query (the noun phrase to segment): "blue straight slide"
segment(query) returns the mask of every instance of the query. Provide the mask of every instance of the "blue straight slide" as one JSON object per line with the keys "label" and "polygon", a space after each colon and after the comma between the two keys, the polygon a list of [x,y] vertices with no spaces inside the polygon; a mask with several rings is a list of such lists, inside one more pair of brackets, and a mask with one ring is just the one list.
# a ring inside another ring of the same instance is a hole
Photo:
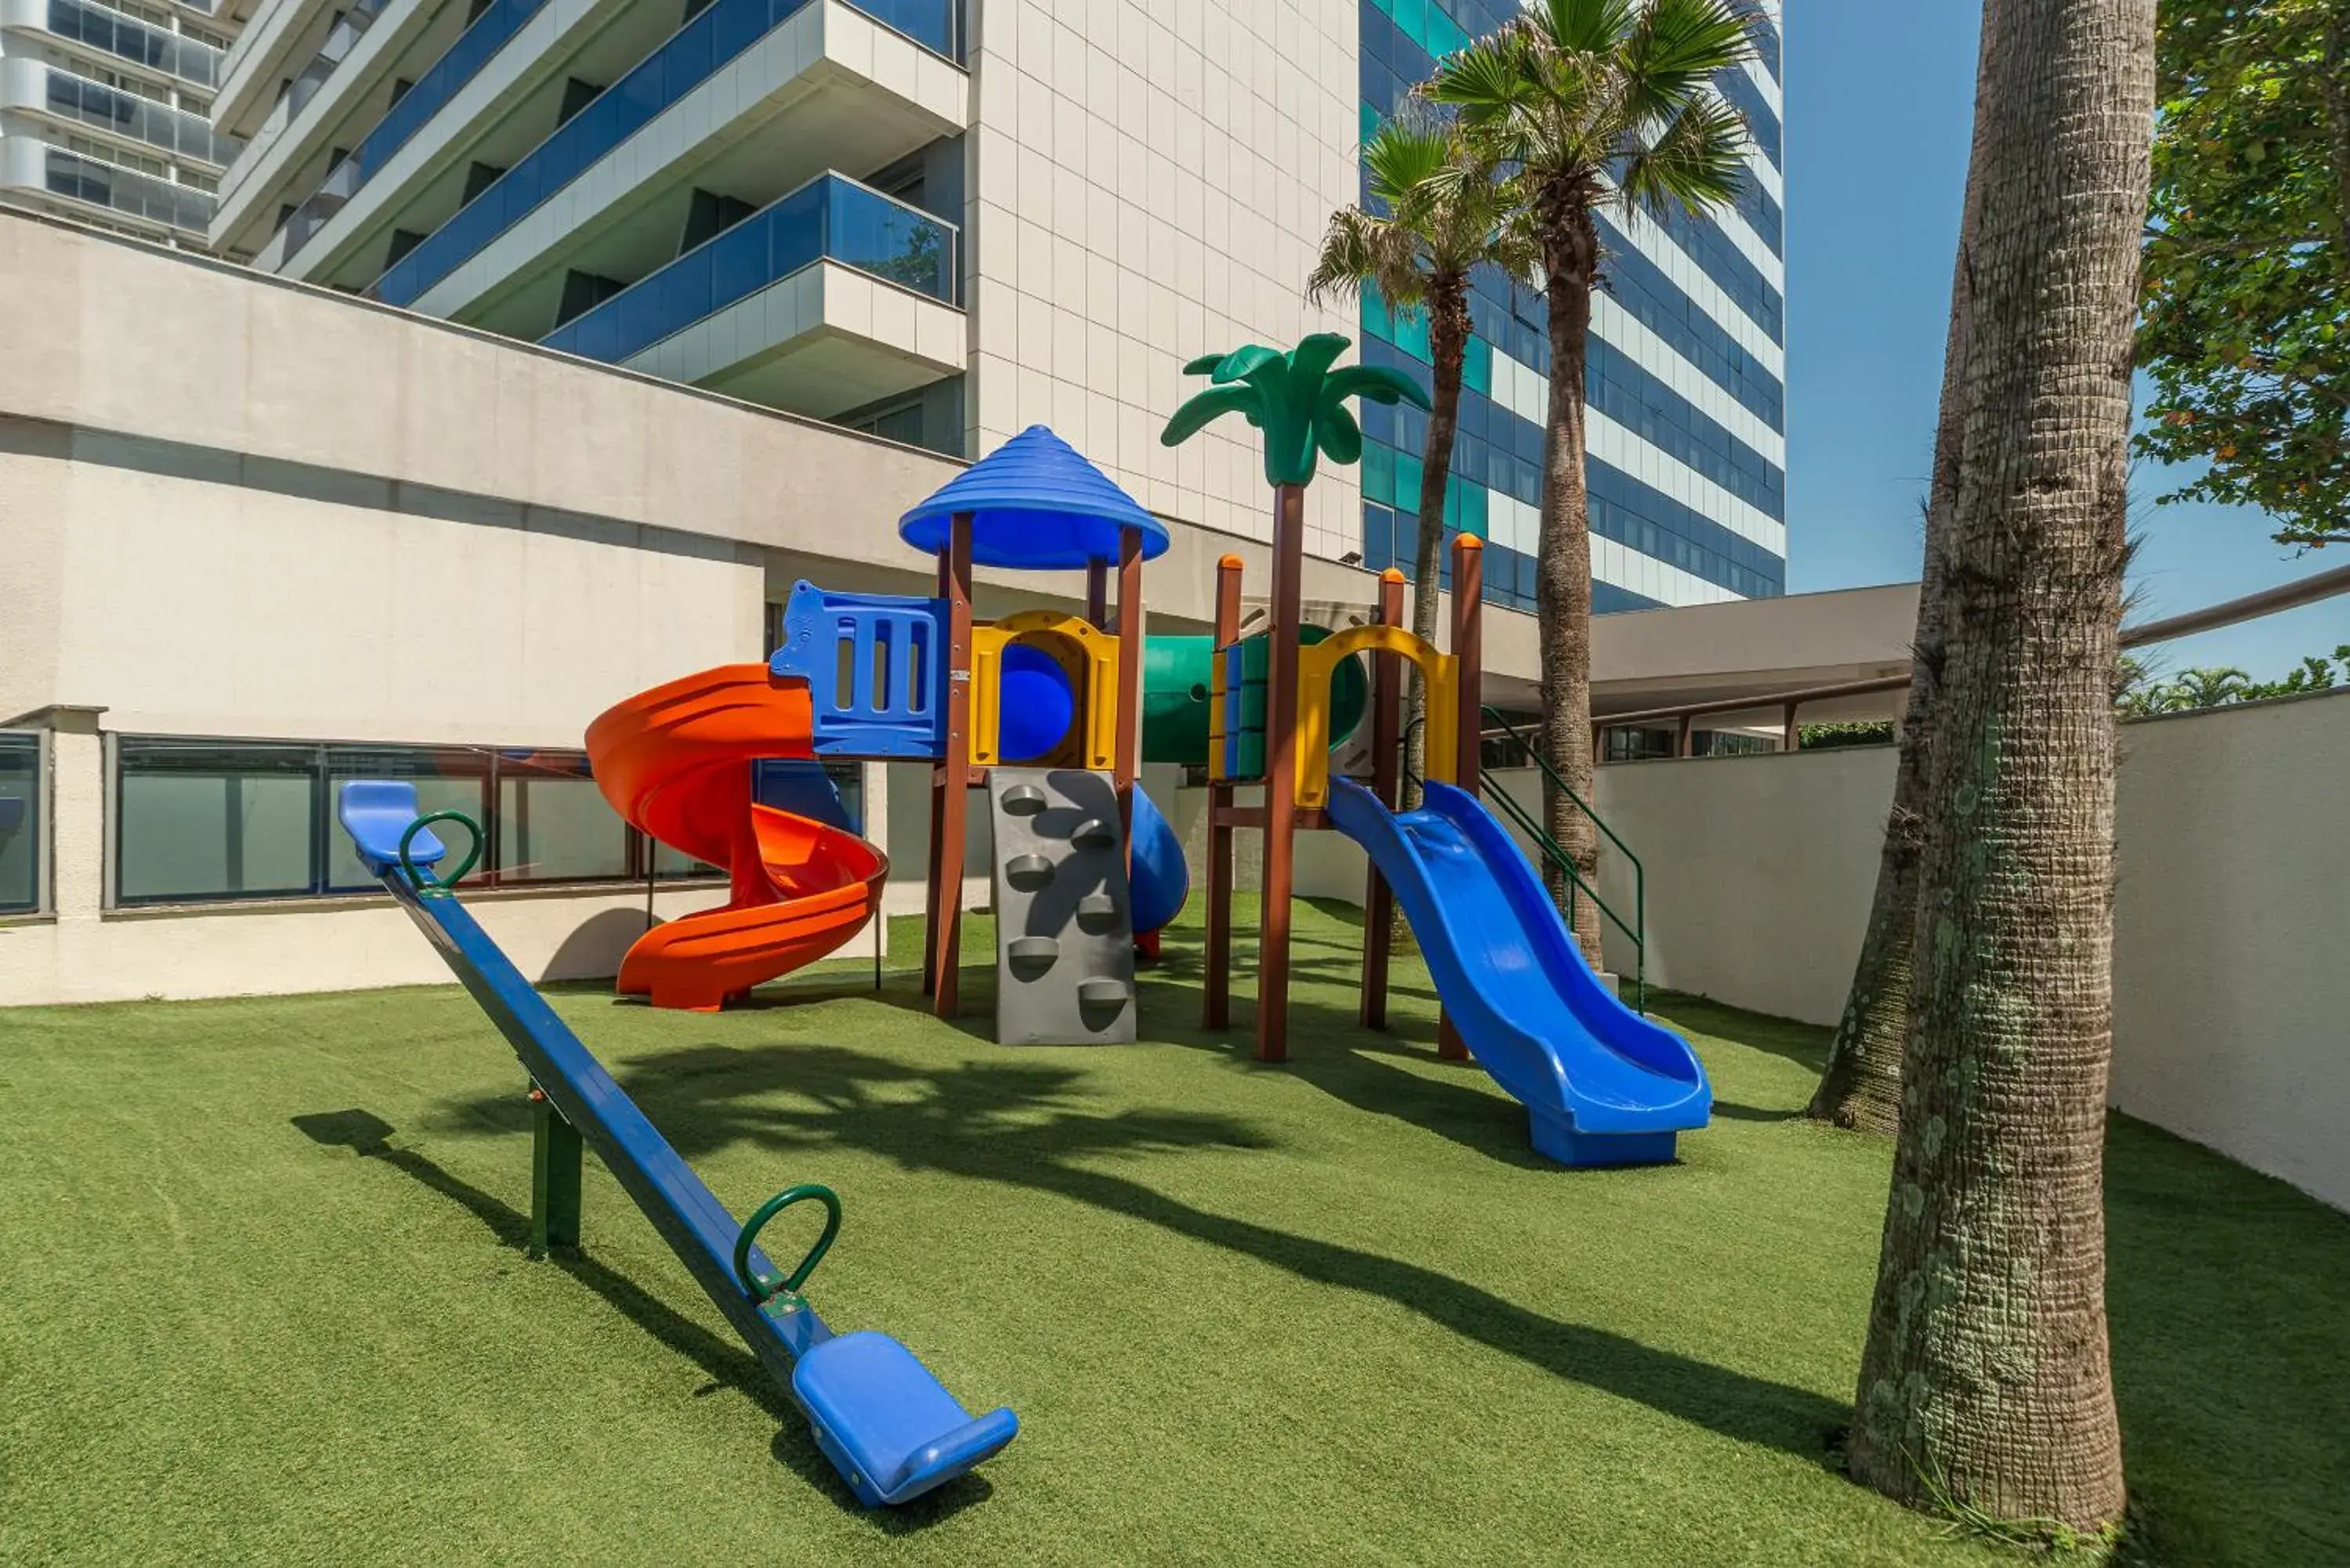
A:
{"label": "blue straight slide", "polygon": [[[338,814],[362,860],[405,910],[506,1039],[559,1116],[595,1151],[773,1377],[807,1414],[817,1445],[866,1507],[905,1502],[961,1475],[1003,1449],[1017,1432],[1015,1416],[1003,1407],[974,1419],[907,1348],[889,1335],[866,1330],[835,1335],[798,1289],[828,1246],[839,1223],[838,1199],[815,1185],[789,1189],[762,1208],[750,1227],[742,1227],[450,891],[473,857],[444,882],[432,869],[449,853],[429,825],[452,820],[479,835],[478,825],[454,812],[419,818],[413,783],[359,780],[342,787]],[[781,1277],[754,1241],[760,1226],[803,1198],[821,1199],[829,1216],[821,1239],[789,1277]]]}
{"label": "blue straight slide", "polygon": [[1422,809],[1394,815],[1360,784],[1334,777],[1328,810],[1331,824],[1363,846],[1393,889],[1423,950],[1445,1007],[1464,1044],[1498,1083],[1529,1107],[1534,1148],[1565,1166],[1600,1166],[1670,1161],[1678,1132],[1707,1126],[1711,1093],[1703,1068],[1686,1042],[1625,1006],[1587,968],[1559,912],[1511,835],[1472,795],[1445,784],[1430,783]]}

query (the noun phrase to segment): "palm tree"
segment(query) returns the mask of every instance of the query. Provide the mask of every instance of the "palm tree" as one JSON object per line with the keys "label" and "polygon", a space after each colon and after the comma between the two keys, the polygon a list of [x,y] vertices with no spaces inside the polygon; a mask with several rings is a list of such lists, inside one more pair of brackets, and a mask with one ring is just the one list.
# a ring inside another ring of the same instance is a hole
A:
{"label": "palm tree", "polygon": [[1987,8],[1978,100],[1983,107],[1963,374],[1967,424],[1947,543],[1948,597],[1917,906],[1919,912],[1898,1133],[1846,1460],[1854,1478],[1898,1498],[2062,1538],[2100,1534],[2117,1523],[2126,1498],[2107,1348],[2102,1161],[2111,1051],[2115,742],[2113,706],[2126,541],[2131,348],[2153,125],[2155,0],[1998,0]]}
{"label": "palm tree", "polygon": [[[1749,132],[1741,115],[1710,88],[1711,78],[1754,55],[1752,9],[1744,0],[1532,0],[1502,29],[1444,58],[1423,90],[1434,101],[1451,106],[1479,152],[1504,169],[1541,253],[1547,296],[1551,357],[1537,567],[1544,747],[1553,769],[1587,800],[1593,774],[1589,690],[1591,579],[1586,473],[1585,381],[1592,295],[1606,265],[1596,220],[1601,210],[1700,214],[1727,206],[1740,192]],[[1596,831],[1555,786],[1546,790],[1546,824],[1588,885],[1596,885]],[[1597,966],[1600,919],[1593,899],[1569,899],[1565,877],[1553,874],[1553,894],[1573,908],[1584,951]]]}
{"label": "palm tree", "polygon": [[[1433,644],[1438,626],[1444,509],[1471,325],[1469,304],[1472,272],[1490,265],[1514,278],[1531,275],[1538,256],[1511,189],[1466,145],[1456,127],[1423,111],[1383,122],[1363,150],[1372,205],[1346,207],[1334,213],[1306,291],[1317,303],[1332,296],[1353,298],[1368,286],[1393,310],[1426,309],[1434,381],[1419,494],[1411,628],[1419,639]],[[1405,806],[1416,805],[1425,768],[1424,692],[1416,667],[1409,684]]]}

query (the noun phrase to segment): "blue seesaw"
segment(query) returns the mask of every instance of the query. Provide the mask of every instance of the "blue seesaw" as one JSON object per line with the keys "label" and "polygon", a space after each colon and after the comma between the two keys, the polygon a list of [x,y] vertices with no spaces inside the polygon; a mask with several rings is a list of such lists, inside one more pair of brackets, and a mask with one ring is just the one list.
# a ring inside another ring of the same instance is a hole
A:
{"label": "blue seesaw", "polygon": [[[842,1206],[830,1189],[809,1183],[783,1190],[740,1225],[452,894],[480,852],[481,828],[460,812],[419,813],[412,783],[362,780],[343,785],[338,813],[362,861],[399,902],[512,1045],[536,1085],[533,1251],[578,1244],[581,1143],[594,1149],[775,1379],[807,1415],[817,1445],[866,1507],[903,1503],[962,1475],[1008,1445],[1018,1430],[1014,1412],[1002,1407],[974,1418],[901,1343],[876,1331],[834,1334],[800,1290],[837,1234]],[[755,1243],[760,1230],[785,1210],[804,1200],[820,1203],[827,1214],[822,1234],[790,1274],[780,1274]],[[435,874],[449,851],[432,826],[442,822],[465,826],[473,841],[454,873]]]}

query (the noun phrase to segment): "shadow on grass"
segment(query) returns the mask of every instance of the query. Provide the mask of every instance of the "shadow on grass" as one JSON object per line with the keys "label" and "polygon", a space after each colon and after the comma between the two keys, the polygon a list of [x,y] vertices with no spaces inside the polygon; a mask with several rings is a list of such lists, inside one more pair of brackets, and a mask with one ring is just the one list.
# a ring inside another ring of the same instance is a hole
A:
{"label": "shadow on grass", "polygon": [[[566,1248],[550,1251],[547,1261],[587,1287],[665,1346],[695,1366],[712,1380],[697,1397],[729,1389],[739,1392],[779,1424],[771,1449],[775,1459],[829,1497],[843,1511],[862,1515],[886,1534],[903,1534],[983,1501],[993,1491],[985,1478],[973,1473],[897,1510],[866,1510],[816,1448],[804,1416],[746,1348],[712,1333],[583,1251]],[[293,1116],[292,1125],[314,1142],[385,1164],[472,1213],[504,1248],[527,1249],[530,1218],[414,1150],[391,1144],[396,1128],[369,1112],[355,1108]]]}
{"label": "shadow on grass", "polygon": [[[1813,1393],[1644,1345],[1624,1334],[1544,1316],[1463,1281],[1408,1262],[1214,1212],[1085,1163],[1110,1155],[1211,1147],[1252,1152],[1271,1147],[1261,1134],[1237,1119],[1182,1111],[1093,1109],[1082,1085],[1085,1073],[1067,1057],[918,1068],[836,1045],[777,1044],[760,1047],[696,1046],[635,1062],[621,1085],[688,1158],[737,1144],[804,1157],[808,1151],[847,1147],[906,1168],[1033,1190],[1146,1221],[1175,1235],[1224,1249],[1314,1282],[1388,1300],[1458,1334],[1556,1376],[1640,1404],[1737,1440],[1767,1445],[1824,1463],[1823,1434],[1848,1417],[1845,1407]],[[1424,1081],[1385,1068],[1404,1078],[1425,1116]],[[1481,1096],[1497,1116],[1515,1113],[1506,1102]],[[470,1102],[457,1110],[471,1123],[482,1109]]]}

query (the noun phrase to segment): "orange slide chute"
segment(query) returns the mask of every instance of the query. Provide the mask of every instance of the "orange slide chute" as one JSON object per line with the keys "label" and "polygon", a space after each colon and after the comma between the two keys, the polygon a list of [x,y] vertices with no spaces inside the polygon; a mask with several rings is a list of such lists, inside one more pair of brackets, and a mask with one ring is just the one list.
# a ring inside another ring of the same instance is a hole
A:
{"label": "orange slide chute", "polygon": [[606,798],[630,824],[676,850],[727,869],[732,888],[727,904],[655,926],[635,942],[623,961],[616,988],[623,994],[648,994],[657,1007],[713,1010],[758,984],[827,956],[852,938],[877,911],[889,863],[879,848],[850,833],[754,802],[751,762],[762,758],[811,758],[812,701],[804,680],[773,678],[764,663],[722,666],[658,686],[610,709],[589,725],[586,740],[593,774]]}

